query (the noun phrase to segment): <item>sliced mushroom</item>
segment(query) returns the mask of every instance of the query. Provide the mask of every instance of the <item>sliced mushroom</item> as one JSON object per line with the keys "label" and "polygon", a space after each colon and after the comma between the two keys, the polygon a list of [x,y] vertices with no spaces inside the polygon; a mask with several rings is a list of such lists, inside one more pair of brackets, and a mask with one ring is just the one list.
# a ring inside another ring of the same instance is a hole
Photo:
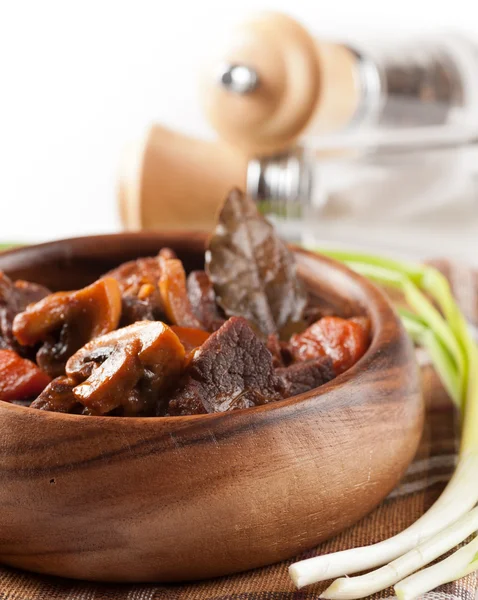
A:
{"label": "sliced mushroom", "polygon": [[105,414],[120,408],[124,416],[139,415],[164,414],[166,407],[166,390],[177,382],[177,378],[183,367],[185,356],[185,350],[178,337],[168,326],[161,322],[141,321],[105,335],[90,342],[69,359],[66,368],[67,375],[78,382],[72,391],[78,401],[95,414]]}
{"label": "sliced mushroom", "polygon": [[73,393],[73,388],[76,384],[74,380],[64,376],[56,378],[50,383],[30,406],[30,408],[41,410],[66,413],[81,412],[82,407],[76,398]]}
{"label": "sliced mushroom", "polygon": [[286,387],[286,391],[285,395],[288,397],[298,395],[318,387],[334,379],[335,375],[332,360],[328,357],[322,357],[310,361],[297,363],[284,368],[280,368],[276,369],[276,373],[283,381]]}
{"label": "sliced mushroom", "polygon": [[159,287],[165,313],[171,324],[189,328],[204,329],[204,326],[194,313],[188,296],[186,284],[186,276],[182,262],[178,259],[164,258],[164,256],[159,256],[160,272]]}
{"label": "sliced mushroom", "polygon": [[121,311],[121,293],[117,282],[112,278],[104,278],[81,290],[72,292],[60,292],[52,294],[37,303],[28,306],[26,310],[15,317],[13,324],[13,332],[18,343],[24,346],[33,346],[39,343],[43,344],[36,355],[38,365],[52,377],[64,374],[64,367],[69,357],[87,342],[118,327]]}

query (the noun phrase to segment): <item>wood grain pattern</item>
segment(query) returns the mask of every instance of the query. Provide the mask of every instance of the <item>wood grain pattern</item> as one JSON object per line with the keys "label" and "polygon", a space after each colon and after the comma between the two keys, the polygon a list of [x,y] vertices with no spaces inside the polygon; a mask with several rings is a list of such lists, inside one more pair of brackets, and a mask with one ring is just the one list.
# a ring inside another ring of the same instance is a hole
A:
{"label": "wood grain pattern", "polygon": [[[374,335],[369,351],[352,369],[317,390],[289,400],[233,413],[173,418],[135,418],[87,417],[42,412],[0,402],[0,562],[40,572],[92,580],[115,581],[178,581],[211,577],[264,565],[293,556],[350,525],[372,509],[396,485],[413,456],[423,427],[423,405],[413,350],[389,304],[374,286],[334,262],[297,250],[301,274],[314,291],[335,299],[338,309],[370,314]],[[124,260],[155,253],[162,245],[171,245],[191,269],[201,265],[205,237],[188,233],[184,235],[134,234],[78,239],[16,250],[0,256],[0,267],[11,275],[39,281],[58,289],[82,285]]]}

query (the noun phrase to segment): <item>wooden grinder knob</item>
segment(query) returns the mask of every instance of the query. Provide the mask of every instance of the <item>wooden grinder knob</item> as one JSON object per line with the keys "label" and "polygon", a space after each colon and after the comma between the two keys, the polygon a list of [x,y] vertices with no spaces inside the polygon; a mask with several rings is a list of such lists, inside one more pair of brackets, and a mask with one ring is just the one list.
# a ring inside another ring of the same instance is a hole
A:
{"label": "wooden grinder knob", "polygon": [[225,144],[197,140],[167,129],[155,124],[143,139],[129,147],[124,155],[120,173],[118,194],[121,220],[127,230],[182,230],[186,229],[209,230],[214,222],[216,210],[232,187],[246,188],[247,158]]}
{"label": "wooden grinder knob", "polygon": [[204,110],[209,121],[221,137],[250,155],[275,154],[292,145],[303,131],[314,122],[314,132],[332,131],[343,128],[353,117],[360,102],[356,70],[357,57],[347,47],[337,44],[318,42],[294,19],[279,13],[266,13],[241,25],[231,33],[225,46],[206,68],[201,83],[201,97]]}

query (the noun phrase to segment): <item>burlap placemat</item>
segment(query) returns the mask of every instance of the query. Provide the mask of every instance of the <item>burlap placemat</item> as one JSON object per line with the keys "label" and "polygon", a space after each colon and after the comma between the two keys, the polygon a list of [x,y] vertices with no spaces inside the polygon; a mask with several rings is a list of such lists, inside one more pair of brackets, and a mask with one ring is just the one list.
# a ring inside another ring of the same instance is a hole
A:
{"label": "burlap placemat", "polygon": [[[428,410],[425,430],[417,456],[400,484],[377,509],[358,523],[335,538],[304,554],[301,558],[376,542],[395,534],[416,520],[438,497],[453,471],[458,447],[458,417],[431,367],[425,363],[422,368],[425,394]],[[300,591],[294,589],[287,572],[289,561],[230,577],[184,585],[163,585],[159,584],[127,585],[93,584],[31,574],[0,566],[0,600],[266,600],[305,600],[318,598],[326,584],[315,585]],[[465,268],[450,265],[443,261],[437,264],[450,279],[458,300],[471,322],[478,326],[478,275]],[[427,600],[474,600],[478,589],[477,574],[472,574],[460,581],[443,587],[427,596]],[[393,590],[387,590],[374,598],[387,598],[393,596]]]}

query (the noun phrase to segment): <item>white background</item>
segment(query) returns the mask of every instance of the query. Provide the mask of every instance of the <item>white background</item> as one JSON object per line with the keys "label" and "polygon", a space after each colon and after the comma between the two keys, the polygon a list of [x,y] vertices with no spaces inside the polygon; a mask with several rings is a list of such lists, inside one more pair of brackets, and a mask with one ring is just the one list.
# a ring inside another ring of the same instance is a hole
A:
{"label": "white background", "polygon": [[137,136],[148,123],[154,120],[196,135],[211,136],[197,102],[197,73],[212,40],[228,26],[259,9],[276,9],[288,12],[319,33],[336,36],[451,30],[465,31],[478,39],[477,0],[432,1],[416,0],[337,0],[324,2],[302,0],[221,2],[210,0],[189,2],[175,0],[135,1],[43,1],[0,0],[0,240],[38,240],[119,229],[116,211],[115,181],[121,151],[127,141]]}

